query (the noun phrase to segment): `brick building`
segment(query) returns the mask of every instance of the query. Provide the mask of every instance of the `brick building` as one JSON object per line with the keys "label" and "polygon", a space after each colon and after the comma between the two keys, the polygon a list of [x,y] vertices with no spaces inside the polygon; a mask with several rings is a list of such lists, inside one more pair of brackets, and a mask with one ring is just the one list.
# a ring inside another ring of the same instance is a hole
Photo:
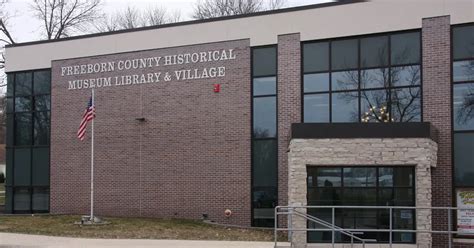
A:
{"label": "brick building", "polygon": [[[431,207],[474,207],[474,2],[470,0],[446,1],[377,0],[369,1],[348,0],[245,15],[186,22],[60,39],[11,45],[6,48],[8,81],[7,100],[7,149],[6,212],[14,213],[88,214],[90,205],[90,129],[82,142],[76,136],[78,126],[93,89],[95,93],[95,212],[102,216],[121,216],[199,219],[205,217],[220,223],[248,226],[274,226],[274,206],[386,206],[425,207],[430,210],[395,209],[391,221],[395,230],[446,230],[449,226],[464,233],[452,235],[456,247],[473,247],[474,218],[469,218],[469,211],[439,211]],[[345,228],[388,229],[387,211],[381,209],[346,209],[337,213],[336,224]],[[385,232],[362,232],[361,237],[374,239],[379,243],[394,242],[416,247],[447,247],[448,236],[406,231],[390,235]],[[312,231],[293,238],[304,242],[348,242],[347,238],[322,231]],[[325,220],[329,216],[326,210],[308,211],[309,214]],[[305,222],[296,222],[292,225],[310,227]],[[230,217],[223,215],[226,209],[233,211]]]}

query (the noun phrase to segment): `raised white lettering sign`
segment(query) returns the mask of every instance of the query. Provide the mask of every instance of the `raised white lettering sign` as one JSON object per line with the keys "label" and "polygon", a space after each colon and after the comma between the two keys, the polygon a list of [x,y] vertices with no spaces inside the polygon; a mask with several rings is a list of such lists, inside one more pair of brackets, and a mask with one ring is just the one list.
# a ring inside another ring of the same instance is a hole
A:
{"label": "raised white lettering sign", "polygon": [[101,73],[120,72],[131,70],[135,70],[153,68],[158,68],[155,72],[140,74],[128,74],[120,76],[100,77],[93,77],[85,79],[69,80],[67,85],[69,90],[75,90],[106,87],[153,83],[162,82],[179,81],[225,77],[226,71],[226,66],[206,67],[199,69],[181,69],[173,71],[166,71],[166,66],[181,65],[190,65],[204,63],[232,60],[236,59],[235,49],[228,49],[226,50],[216,50],[204,52],[178,54],[156,57],[139,58],[77,65],[61,67],[61,77],[70,76],[77,76]]}

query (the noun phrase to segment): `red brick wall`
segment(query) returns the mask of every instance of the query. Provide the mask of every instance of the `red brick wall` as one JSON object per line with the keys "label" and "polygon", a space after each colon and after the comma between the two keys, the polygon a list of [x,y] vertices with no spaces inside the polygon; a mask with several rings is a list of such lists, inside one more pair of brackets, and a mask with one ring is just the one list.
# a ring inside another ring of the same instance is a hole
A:
{"label": "red brick wall", "polygon": [[[432,206],[452,206],[452,166],[451,143],[451,63],[450,20],[450,16],[440,16],[442,17],[425,18],[422,22],[422,43],[423,59],[422,63],[423,69],[423,121],[432,123],[439,131],[438,154],[438,160],[437,167],[432,170]],[[433,230],[447,230],[447,212],[434,211],[432,215]],[[433,235],[433,247],[447,247],[447,235]]]}
{"label": "red brick wall", "polygon": [[279,205],[288,205],[288,148],[292,123],[297,123],[301,122],[301,60],[300,33],[295,34],[278,35],[278,139],[278,167]]}
{"label": "red brick wall", "polygon": [[[226,76],[222,78],[164,82],[125,86],[116,86],[96,89],[95,150],[95,210],[99,216],[139,216],[199,219],[203,213],[209,214],[209,218],[219,222],[244,225],[250,225],[250,100],[250,55],[249,40],[233,41],[84,58],[54,61],[52,67],[51,170],[51,214],[88,214],[90,201],[90,128],[85,141],[81,142],[76,138],[77,128],[90,95],[90,90],[68,90],[67,80],[129,74],[220,66],[226,66]],[[61,77],[61,66],[73,65],[193,52],[203,52],[220,49],[234,49],[238,59],[225,61],[142,69],[120,72],[101,73],[92,75]],[[221,83],[221,93],[213,93],[214,83]],[[223,216],[226,208],[233,210],[233,215],[228,219]],[[135,119],[145,117],[144,123]]]}
{"label": "red brick wall", "polygon": [[474,244],[472,243],[454,243],[452,247],[455,248],[474,248]]}

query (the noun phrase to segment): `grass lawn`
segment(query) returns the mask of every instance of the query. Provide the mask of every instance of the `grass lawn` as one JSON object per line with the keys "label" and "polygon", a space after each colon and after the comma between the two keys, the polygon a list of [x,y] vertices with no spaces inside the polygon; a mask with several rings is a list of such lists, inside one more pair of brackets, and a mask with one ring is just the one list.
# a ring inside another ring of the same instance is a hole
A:
{"label": "grass lawn", "polygon": [[4,205],[5,201],[5,190],[4,183],[0,183],[0,205]]}
{"label": "grass lawn", "polygon": [[74,225],[73,223],[80,220],[80,216],[0,216],[0,232],[6,232],[32,234],[75,237],[100,238],[135,239],[169,239],[192,240],[222,240],[245,241],[273,241],[273,234],[272,230],[263,230],[232,228],[221,227],[203,223],[200,221],[180,220],[174,219],[169,220],[146,218],[105,218],[103,219],[112,223],[108,225],[98,226],[84,226]]}

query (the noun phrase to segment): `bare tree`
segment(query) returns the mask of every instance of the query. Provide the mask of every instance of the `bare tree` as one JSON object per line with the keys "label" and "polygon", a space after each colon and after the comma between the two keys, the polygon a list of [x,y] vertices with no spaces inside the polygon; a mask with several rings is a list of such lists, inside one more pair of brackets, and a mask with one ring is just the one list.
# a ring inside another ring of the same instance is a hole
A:
{"label": "bare tree", "polygon": [[[360,88],[362,89],[359,96],[356,91],[359,86],[359,73],[356,71],[346,71],[333,74],[334,83],[333,88],[343,91],[337,95],[337,100],[345,102],[346,105],[354,104],[360,97],[361,103],[360,116],[356,107],[350,114],[350,121],[357,122],[360,118],[362,122],[407,122],[419,120],[421,107],[420,103],[421,95],[421,91],[419,85],[421,84],[420,71],[420,66],[412,66],[392,67],[391,70],[384,67],[382,68],[363,70],[360,73]],[[388,57],[386,49],[381,49],[378,53],[379,64],[383,65]],[[410,51],[401,53],[401,60],[405,60]],[[395,89],[389,86],[404,86]]]}
{"label": "bare tree", "polygon": [[[466,89],[463,90],[460,103],[455,105],[454,107],[457,114],[455,121],[458,125],[463,125],[470,122],[474,117],[474,84],[465,84]],[[467,76],[466,81],[474,80],[474,61],[467,61],[459,68],[464,72],[461,74],[468,75],[473,75],[471,76]]]}
{"label": "bare tree", "polygon": [[[6,77],[4,73],[5,65],[5,45],[13,44],[16,42],[15,41],[8,28],[9,27],[8,22],[9,16],[7,12],[6,11],[6,5],[8,2],[8,0],[0,0],[0,87],[4,87],[6,84]],[[3,103],[2,108],[4,105]]]}
{"label": "bare tree", "polygon": [[101,0],[33,0],[32,8],[36,17],[43,22],[45,36],[46,40],[57,39],[70,36],[76,32],[87,32],[92,23],[100,17],[100,10]]}
{"label": "bare tree", "polygon": [[129,29],[139,27],[141,24],[141,14],[138,9],[129,6],[124,12],[118,14],[117,19],[115,20],[120,29]]}
{"label": "bare tree", "polygon": [[194,11],[193,16],[194,19],[205,19],[218,17],[252,13],[267,10],[278,9],[284,6],[286,1],[284,0],[270,0],[266,1],[262,0],[199,0],[194,7]]}
{"label": "bare tree", "polygon": [[181,16],[179,11],[175,12],[168,12],[165,8],[156,6],[141,10],[134,7],[128,6],[124,11],[115,13],[110,15],[104,15],[99,22],[95,25],[96,29],[100,32],[114,31],[124,29],[129,29],[141,27],[159,25],[176,22],[180,21]]}
{"label": "bare tree", "polygon": [[142,26],[149,26],[160,25],[170,23],[179,22],[181,19],[181,13],[178,11],[172,12],[168,12],[165,8],[156,6],[154,7],[145,9],[143,13],[142,14]]}
{"label": "bare tree", "polygon": [[[41,21],[43,28],[44,38],[48,40],[61,38],[69,36],[75,32],[88,32],[91,23],[93,23],[100,15],[100,5],[102,0],[33,0],[33,4],[31,6],[35,17]],[[6,5],[10,0],[0,0],[0,83],[1,81],[0,87],[5,86],[5,75],[3,72],[5,65],[4,46],[10,44],[15,44],[15,41],[10,31],[11,30],[8,24],[9,15],[6,10]]]}
{"label": "bare tree", "polygon": [[13,38],[8,29],[8,22],[9,16],[7,12],[5,11],[8,0],[0,0],[0,30],[1,34],[0,38],[0,42],[4,44],[14,44],[15,42]]}

